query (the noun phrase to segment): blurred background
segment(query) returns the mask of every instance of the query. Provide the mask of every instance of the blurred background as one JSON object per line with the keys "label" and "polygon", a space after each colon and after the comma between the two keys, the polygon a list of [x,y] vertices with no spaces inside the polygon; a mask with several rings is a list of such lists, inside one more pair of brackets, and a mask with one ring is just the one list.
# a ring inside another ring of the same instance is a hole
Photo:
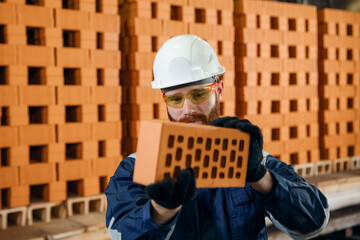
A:
{"label": "blurred background", "polygon": [[[329,225],[317,239],[360,239],[360,0],[291,1],[221,0],[0,0],[0,146],[1,150],[0,181],[0,239],[109,239],[105,226],[106,199],[104,193],[108,182],[122,158],[136,151],[140,120],[158,119],[166,121],[168,117],[160,91],[151,89],[153,60],[161,45],[171,37],[181,34],[194,34],[204,39],[213,47],[226,71],[222,78],[225,87],[220,114],[246,118],[261,128],[264,136],[264,149],[284,162],[293,165],[296,171],[309,182],[315,184],[328,197],[331,213]],[[278,231],[268,221],[269,239],[290,239]]]}

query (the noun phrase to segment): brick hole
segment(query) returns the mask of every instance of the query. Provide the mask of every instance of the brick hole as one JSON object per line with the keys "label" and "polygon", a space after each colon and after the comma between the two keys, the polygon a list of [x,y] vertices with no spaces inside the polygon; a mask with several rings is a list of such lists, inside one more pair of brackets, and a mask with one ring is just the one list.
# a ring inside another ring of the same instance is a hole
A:
{"label": "brick hole", "polygon": [[82,107],[80,106],[66,106],[65,113],[66,111],[65,117],[65,121],[68,122],[80,122],[82,121],[82,117],[81,113]]}
{"label": "brick hole", "polygon": [[99,159],[101,157],[105,157],[106,155],[106,141],[104,140],[102,141],[98,141],[98,155]]}
{"label": "brick hole", "polygon": [[48,199],[49,189],[48,184],[45,184],[41,185],[31,185],[30,188],[30,202],[47,201]]}
{"label": "brick hole", "polygon": [[241,173],[239,172],[238,171],[235,175],[235,178],[239,179],[241,177]]}
{"label": "brick hole", "polygon": [[186,154],[186,165],[187,169],[189,167],[191,167],[192,155],[188,154],[187,156]]}
{"label": "brick hole", "polygon": [[152,2],[151,5],[151,18],[157,18],[157,3]]}
{"label": "brick hole", "polygon": [[216,167],[212,167],[211,174],[211,178],[214,179],[216,178],[217,174],[217,168]]}
{"label": "brick hole", "polygon": [[29,149],[29,158],[30,164],[43,162],[47,162],[48,160],[47,155],[48,157],[48,148],[46,145],[43,145],[39,146],[30,146]]}
{"label": "brick hole", "polygon": [[201,159],[201,150],[200,149],[196,149],[195,156],[195,161],[200,161]]}
{"label": "brick hole", "polygon": [[232,150],[230,156],[230,162],[234,162],[235,161],[235,157],[236,153],[234,150]]}
{"label": "brick hole", "polygon": [[37,210],[33,210],[32,213],[33,222],[37,222],[44,221],[46,218],[46,213],[45,209],[35,209]]}
{"label": "brick hole", "polygon": [[241,168],[242,166],[242,159],[243,161],[242,156],[239,156],[237,160],[237,168]]}
{"label": "brick hole", "polygon": [[106,114],[105,105],[98,105],[98,112],[97,110],[98,116],[98,121],[100,122],[105,121]]}
{"label": "brick hole", "polygon": [[80,73],[80,69],[78,68],[64,68],[63,72],[64,80],[64,85],[80,85],[81,83]]}
{"label": "brick hole", "polygon": [[104,33],[100,32],[97,32],[96,35],[96,48],[99,49],[103,49],[104,47]]}
{"label": "brick hole", "polygon": [[237,145],[237,140],[235,139],[232,140],[232,145],[235,146]]}
{"label": "brick hole", "polygon": [[278,18],[276,17],[270,17],[270,29],[279,29],[279,27]]}
{"label": "brick hole", "polygon": [[153,119],[159,119],[159,115],[160,111],[159,108],[159,104],[155,103],[153,105]]}
{"label": "brick hole", "polygon": [[43,67],[28,67],[28,84],[31,85],[42,85],[46,84],[46,79],[45,68]]}
{"label": "brick hole", "polygon": [[104,193],[106,189],[108,182],[107,177],[105,176],[101,176],[103,177],[99,177],[100,191],[100,193]]}
{"label": "brick hole", "polygon": [[223,150],[227,150],[228,148],[228,139],[224,139],[223,142],[222,148]]}
{"label": "brick hole", "polygon": [[13,212],[15,213],[10,213],[7,215],[7,219],[8,227],[14,226],[21,225],[21,218],[23,213],[21,212]]}
{"label": "brick hole", "polygon": [[83,192],[83,181],[81,180],[77,180],[73,181],[67,181],[67,197],[74,197],[81,196]]}
{"label": "brick hole", "polygon": [[213,155],[213,161],[216,162],[218,161],[219,155],[219,151],[218,150],[214,150]]}
{"label": "brick hole", "polygon": [[223,168],[225,168],[226,164],[226,157],[224,156],[222,156],[221,159],[220,167]]}
{"label": "brick hole", "polygon": [[203,138],[202,137],[198,137],[197,139],[197,143],[201,144],[203,142]]}
{"label": "brick hole", "polygon": [[204,160],[204,165],[203,165],[206,169],[209,165],[209,161],[210,159],[208,155],[205,155]]}
{"label": "brick hole", "polygon": [[204,172],[202,176],[203,179],[207,179],[208,175],[208,173]]}
{"label": "brick hole", "polygon": [[9,189],[1,189],[1,203],[0,208],[5,208],[9,207],[9,203],[10,191]]}
{"label": "brick hole", "polygon": [[184,137],[182,136],[178,136],[177,142],[178,141],[180,143],[182,143],[184,139]]}
{"label": "brick hole", "polygon": [[9,108],[7,107],[1,107],[1,126],[4,126],[9,125]]}
{"label": "brick hole", "polygon": [[62,0],[62,8],[67,9],[72,9],[79,10],[79,0]]}
{"label": "brick hole", "polygon": [[215,141],[215,145],[219,145],[221,141],[219,138],[216,138]]}
{"label": "brick hole", "polygon": [[47,107],[28,107],[29,120],[29,124],[36,124],[47,123]]}
{"label": "brick hole", "polygon": [[166,155],[166,159],[165,164],[166,167],[170,167],[171,166],[172,156],[170,153]]}
{"label": "brick hole", "polygon": [[100,199],[93,199],[95,200],[90,200],[89,203],[89,212],[100,212]]}
{"label": "brick hole", "polygon": [[239,151],[243,151],[244,149],[244,140],[240,140],[239,143]]}
{"label": "brick hole", "polygon": [[173,173],[175,179],[176,178],[177,178],[179,174],[180,170],[180,167],[178,166],[177,165],[174,169],[174,175]]}
{"label": "brick hole", "polygon": [[7,43],[6,34],[6,26],[4,25],[0,25],[0,44]]}
{"label": "brick hole", "polygon": [[288,27],[289,31],[296,31],[296,19],[288,19]]}
{"label": "brick hole", "polygon": [[200,9],[196,8],[195,11],[195,23],[205,23],[205,18],[206,20],[205,13],[205,9]]}
{"label": "brick hole", "polygon": [[206,141],[206,148],[205,146],[206,150],[210,150],[211,149],[211,145],[212,141],[210,138],[207,138]]}
{"label": "brick hole", "polygon": [[270,56],[273,58],[279,58],[279,49],[278,45],[271,45],[270,50]]}
{"label": "brick hole", "polygon": [[276,86],[278,86],[280,83],[280,74],[278,73],[272,73],[271,76],[271,85]]}
{"label": "brick hole", "polygon": [[189,138],[188,139],[188,149],[192,149],[194,145],[194,139],[195,138],[191,137]]}
{"label": "brick hole", "polygon": [[172,148],[174,146],[174,142],[175,138],[174,135],[170,135],[168,139],[168,148]]}
{"label": "brick hole", "polygon": [[95,3],[96,8],[95,11],[101,13],[103,10],[103,1],[101,0],[96,0],[96,5]]}
{"label": "brick hole", "polygon": [[182,149],[181,148],[177,148],[175,158],[175,160],[180,161],[181,159],[182,153]]}
{"label": "brick hole", "polygon": [[0,66],[0,85],[7,85],[8,83],[8,67],[4,66]]}
{"label": "brick hole", "polygon": [[290,139],[297,138],[298,134],[297,128],[295,125],[294,127],[290,127],[290,137],[289,135]]}
{"label": "brick hole", "polygon": [[230,167],[228,171],[228,178],[231,178],[229,179],[233,178],[234,172],[234,168],[232,167]]}
{"label": "brick hole", "polygon": [[296,85],[297,83],[297,77],[296,73],[290,73],[289,76],[289,85]]}
{"label": "brick hole", "polygon": [[200,177],[199,176],[199,167],[195,167],[194,170],[195,179],[196,178]]}
{"label": "brick hole", "polygon": [[28,27],[26,28],[27,40],[27,44],[30,45],[45,45],[44,28],[32,27]]}
{"label": "brick hole", "polygon": [[180,6],[171,5],[170,19],[173,20],[181,21],[182,19],[182,7]]}
{"label": "brick hole", "polygon": [[289,58],[296,58],[296,46],[289,46],[288,49]]}
{"label": "brick hole", "polygon": [[299,163],[298,154],[299,153],[294,153],[290,154],[290,163],[291,165],[295,165]]}
{"label": "brick hole", "polygon": [[97,85],[104,85],[105,80],[104,69],[97,69]]}
{"label": "brick hole", "polygon": [[1,168],[3,166],[9,166],[10,164],[10,149],[8,148],[1,148],[1,153],[0,157],[1,161],[1,166],[0,164]]}
{"label": "brick hole", "polygon": [[82,143],[68,143],[70,144],[66,144],[66,160],[72,160],[81,159],[82,157]]}
{"label": "brick hole", "polygon": [[80,46],[80,31],[63,30],[63,47],[70,47],[79,48]]}
{"label": "brick hole", "polygon": [[170,178],[170,176],[171,176],[169,172],[165,172],[167,173],[164,173],[164,178]]}
{"label": "brick hole", "polygon": [[223,172],[219,173],[220,180],[221,179],[225,178],[225,174]]}
{"label": "brick hole", "polygon": [[222,24],[222,12],[219,10],[217,10],[217,24],[220,25]]}

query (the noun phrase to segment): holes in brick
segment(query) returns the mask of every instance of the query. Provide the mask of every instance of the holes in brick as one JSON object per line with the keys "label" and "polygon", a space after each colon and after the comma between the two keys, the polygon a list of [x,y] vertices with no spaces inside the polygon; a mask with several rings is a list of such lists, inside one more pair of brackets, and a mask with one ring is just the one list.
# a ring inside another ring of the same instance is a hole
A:
{"label": "holes in brick", "polygon": [[180,6],[171,5],[171,13],[170,18],[171,20],[182,21],[182,7]]}
{"label": "holes in brick", "polygon": [[98,121],[100,122],[105,121],[106,112],[105,109],[105,105],[98,105]]}
{"label": "holes in brick", "polygon": [[347,49],[347,60],[352,60],[353,58],[353,54],[352,49]]}
{"label": "holes in brick", "polygon": [[31,85],[45,85],[46,83],[45,68],[43,67],[28,67],[28,84]]}
{"label": "holes in brick", "polygon": [[244,140],[240,140],[239,145],[239,151],[243,151],[244,149]]}
{"label": "holes in brick", "polygon": [[296,46],[289,46],[288,50],[289,52],[289,58],[296,58]]}
{"label": "holes in brick", "polygon": [[100,32],[97,32],[96,35],[96,48],[99,49],[103,49],[104,47],[104,33]]}
{"label": "holes in brick", "polygon": [[105,157],[106,155],[106,141],[104,140],[100,141],[98,141],[98,155],[99,159],[101,157]]}
{"label": "holes in brick", "polygon": [[195,23],[205,23],[205,18],[206,20],[205,13],[205,9],[201,9],[195,8]]}
{"label": "holes in brick", "polygon": [[191,167],[192,157],[193,156],[189,154],[187,155],[186,156],[186,164],[185,164],[187,168],[190,167]]}
{"label": "holes in brick", "polygon": [[241,173],[239,172],[237,172],[235,176],[238,180],[241,176]]}
{"label": "holes in brick", "polygon": [[194,172],[195,178],[198,178],[199,176],[199,167],[194,167]]}
{"label": "holes in brick", "polygon": [[347,122],[347,133],[352,133],[353,131],[353,122]]}
{"label": "holes in brick", "polygon": [[257,114],[261,114],[261,105],[262,107],[261,101],[257,101]]}
{"label": "holes in brick", "polygon": [[152,52],[157,52],[158,48],[158,38],[154,36],[152,36],[151,39]]}
{"label": "holes in brick", "polygon": [[296,73],[290,73],[289,76],[289,85],[296,85],[297,83],[297,77]]}
{"label": "holes in brick", "polygon": [[232,146],[236,146],[237,145],[237,141],[238,140],[234,139],[232,141]]}
{"label": "holes in brick", "polygon": [[203,138],[202,137],[198,137],[197,139],[197,143],[201,144],[203,142]]}
{"label": "holes in brick", "polygon": [[192,149],[194,145],[194,139],[195,138],[191,137],[189,138],[188,139],[188,149]]}
{"label": "holes in brick", "polygon": [[304,75],[306,75],[306,85],[309,85],[310,81],[310,74],[308,72]]}
{"label": "holes in brick", "polygon": [[10,196],[9,193],[10,195],[10,190],[7,188],[3,189],[1,189],[1,203],[0,207],[3,208],[7,208],[9,205],[9,201],[8,201]]}
{"label": "holes in brick", "polygon": [[66,122],[81,122],[81,106],[66,106]]}
{"label": "holes in brick", "polygon": [[32,124],[38,124],[47,123],[47,107],[29,107],[28,109],[29,119],[29,123]]}
{"label": "holes in brick", "polygon": [[1,161],[1,165],[0,165],[1,167],[5,166],[9,166],[10,164],[10,149],[8,148],[1,148],[1,153],[0,157]]}
{"label": "holes in brick", "polygon": [[348,85],[352,85],[353,83],[353,74],[347,74],[347,83]]}
{"label": "holes in brick", "polygon": [[219,138],[216,138],[215,141],[215,145],[219,145],[221,141]]}
{"label": "holes in brick", "polygon": [[7,42],[6,35],[6,26],[4,25],[0,25],[0,44],[3,44]]}
{"label": "holes in brick", "polygon": [[228,176],[230,179],[233,178],[234,170],[233,166],[232,168],[231,166],[228,171]]}
{"label": "holes in brick", "polygon": [[298,107],[297,104],[297,100],[290,100],[290,110],[289,108],[290,112],[297,112]]}
{"label": "holes in brick", "polygon": [[63,47],[68,47],[79,48],[80,46],[80,31],[63,30]]}
{"label": "holes in brick", "polygon": [[47,158],[48,152],[48,147],[45,145],[39,145],[37,146],[30,146],[29,149],[29,156],[30,164],[43,162],[47,162],[48,160],[48,156]]}
{"label": "holes in brick", "polygon": [[104,193],[106,189],[108,183],[107,178],[106,176],[102,176],[104,177],[99,177],[100,189],[100,193]]}
{"label": "holes in brick", "polygon": [[27,34],[27,44],[30,45],[45,45],[44,28],[28,27],[26,28]]}
{"label": "holes in brick", "polygon": [[353,109],[354,107],[353,98],[347,98],[347,108],[349,109]]}
{"label": "holes in brick", "polygon": [[95,8],[96,12],[100,13],[104,10],[102,9],[103,7],[103,1],[101,0],[96,0],[96,10]]}
{"label": "holes in brick", "polygon": [[261,45],[259,44],[257,44],[257,57],[261,57]]}
{"label": "holes in brick", "polygon": [[306,107],[307,111],[310,111],[310,99],[306,99]]}
{"label": "holes in brick", "polygon": [[83,181],[81,180],[75,180],[73,181],[67,181],[67,197],[81,196],[83,192]]}
{"label": "holes in brick", "polygon": [[259,28],[257,29],[261,28],[260,15],[256,15],[256,28]]}
{"label": "holes in brick", "polygon": [[213,155],[213,161],[216,162],[218,161],[219,155],[219,151],[218,150],[214,150]]}
{"label": "holes in brick", "polygon": [[30,186],[30,202],[44,201],[48,200],[48,193],[49,189],[48,188],[48,184],[45,184],[41,185],[34,185]]}
{"label": "holes in brick", "polygon": [[9,125],[9,108],[7,107],[1,107],[1,126],[4,126]]}
{"label": "holes in brick", "polygon": [[7,85],[8,83],[8,68],[5,66],[0,66],[0,85]]}
{"label": "holes in brick", "polygon": [[273,58],[278,58],[279,56],[279,49],[278,45],[271,45],[270,52],[270,56]]}
{"label": "holes in brick", "polygon": [[228,139],[224,139],[223,142],[222,148],[223,150],[227,150],[228,148]]}
{"label": "holes in brick", "polygon": [[270,17],[270,28],[273,29],[279,29],[278,18],[276,17]]}
{"label": "holes in brick", "polygon": [[220,25],[222,24],[222,12],[219,10],[217,10],[217,24]]}
{"label": "holes in brick", "polygon": [[151,4],[151,17],[153,18],[157,18],[157,3],[153,2]]}
{"label": "holes in brick", "polygon": [[242,161],[243,163],[242,159],[243,161],[242,156],[239,156],[237,160],[237,168],[241,168],[242,166]]}
{"label": "holes in brick", "polygon": [[65,9],[70,9],[79,10],[79,0],[62,0],[62,7]]}
{"label": "holes in brick", "polygon": [[167,173],[164,173],[164,178],[170,178],[171,176],[169,172],[165,172]]}
{"label": "holes in brick", "polygon": [[288,27],[289,31],[296,31],[296,19],[288,19]]}
{"label": "holes in brick", "polygon": [[182,149],[180,148],[178,148],[176,149],[175,160],[180,161],[181,159],[182,153]]}
{"label": "holes in brick", "polygon": [[172,148],[174,146],[175,136],[174,135],[170,135],[168,139],[168,148]]}
{"label": "holes in brick", "polygon": [[206,147],[205,148],[206,150],[210,150],[211,149],[212,139],[208,138],[206,140]]}
{"label": "holes in brick", "polygon": [[309,48],[307,45],[305,48],[305,58],[308,59],[309,57]]}
{"label": "holes in brick", "polygon": [[290,139],[292,139],[297,138],[298,134],[297,128],[295,125],[294,127],[290,127]]}
{"label": "holes in brick", "polygon": [[309,30],[309,21],[307,20],[305,20],[305,32],[308,32]]}
{"label": "holes in brick", "polygon": [[221,179],[225,178],[225,174],[222,172],[220,172],[219,175],[220,179]]}
{"label": "holes in brick", "polygon": [[97,69],[97,85],[104,85],[105,80],[104,82],[105,77],[104,74],[104,69]]}
{"label": "holes in brick", "polygon": [[182,136],[178,136],[177,142],[178,141],[180,143],[182,143],[184,139],[184,137]]}
{"label": "holes in brick", "polygon": [[66,144],[66,160],[74,160],[81,159],[82,157],[82,143],[68,143],[70,144]]}
{"label": "holes in brick", "polygon": [[209,165],[209,163],[210,159],[208,155],[205,155],[204,160],[204,164],[203,165],[206,169]]}
{"label": "holes in brick", "polygon": [[354,146],[348,146],[347,152],[348,151],[347,155],[350,157],[354,156],[354,152],[355,150]]}
{"label": "holes in brick", "polygon": [[298,153],[294,153],[290,154],[290,161],[291,165],[295,165],[299,163],[298,158]]}
{"label": "holes in brick", "polygon": [[347,36],[352,36],[353,34],[353,29],[351,24],[347,24]]}
{"label": "holes in brick", "polygon": [[261,72],[257,73],[257,86],[261,86],[261,73],[259,73]]}
{"label": "holes in brick", "polygon": [[195,156],[195,161],[200,161],[201,159],[201,150],[200,149],[196,149]]}
{"label": "holes in brick", "polygon": [[216,178],[217,174],[217,168],[216,167],[212,167],[211,174],[211,178],[214,179]]}
{"label": "holes in brick", "polygon": [[339,60],[339,50],[340,49],[336,48],[336,60]]}
{"label": "holes in brick", "polygon": [[279,73],[272,73],[271,76],[271,85],[275,86],[279,85],[280,81],[280,77]]}
{"label": "holes in brick", "polygon": [[174,177],[175,179],[176,177],[176,180],[180,172],[180,167],[178,166],[177,165],[174,169],[174,175],[173,173]]}
{"label": "holes in brick", "polygon": [[222,156],[221,159],[220,167],[225,168],[226,164],[226,157],[224,156]]}
{"label": "holes in brick", "polygon": [[340,24],[336,23],[336,35],[339,35],[339,25]]}
{"label": "holes in brick", "polygon": [[204,172],[202,176],[203,179],[207,179],[208,175],[208,173]]}
{"label": "holes in brick", "polygon": [[230,162],[234,162],[235,160],[235,156],[236,152],[233,150],[232,149],[230,156]]}
{"label": "holes in brick", "polygon": [[81,83],[80,73],[80,69],[78,68],[64,68],[63,75],[64,73],[64,85],[80,85]]}
{"label": "holes in brick", "polygon": [[280,129],[278,128],[273,128],[272,130],[271,137],[273,141],[280,140]]}
{"label": "holes in brick", "polygon": [[155,103],[153,105],[153,119],[159,119],[159,112],[160,114],[159,108],[159,104]]}

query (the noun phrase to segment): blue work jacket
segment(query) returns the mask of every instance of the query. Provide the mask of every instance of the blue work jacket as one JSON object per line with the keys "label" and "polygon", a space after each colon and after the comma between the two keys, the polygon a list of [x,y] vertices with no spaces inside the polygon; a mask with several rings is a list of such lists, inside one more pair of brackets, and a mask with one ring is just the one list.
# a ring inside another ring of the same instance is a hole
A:
{"label": "blue work jacket", "polygon": [[169,222],[159,227],[151,217],[151,207],[150,200],[144,192],[144,186],[134,183],[132,179],[136,155],[133,154],[121,161],[105,192],[107,199],[106,224],[112,239],[130,240],[135,239],[151,239],[190,240],[194,239],[215,240],[240,240],[267,239],[267,233],[265,223],[265,216],[268,216],[276,227],[295,239],[302,239],[319,233],[327,224],[329,217],[329,210],[326,198],[316,187],[306,182],[296,174],[292,166],[286,164],[275,158],[263,150],[264,157],[262,162],[274,178],[275,186],[269,194],[263,195],[252,189],[248,184],[243,188],[207,188],[197,189],[198,193],[196,198],[188,204],[184,204],[176,216]]}

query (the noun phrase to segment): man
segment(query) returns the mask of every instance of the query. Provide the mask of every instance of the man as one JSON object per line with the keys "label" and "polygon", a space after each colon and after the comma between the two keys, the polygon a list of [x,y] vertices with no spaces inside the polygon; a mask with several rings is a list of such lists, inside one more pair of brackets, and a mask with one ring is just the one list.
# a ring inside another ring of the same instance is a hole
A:
{"label": "man", "polygon": [[247,120],[234,117],[221,117],[219,104],[223,91],[223,84],[217,77],[226,71],[219,63],[216,54],[208,43],[194,35],[180,35],[168,40],[157,53],[154,63],[154,75],[153,88],[161,89],[167,108],[169,119],[173,121],[197,124],[209,124],[220,127],[234,128],[251,134],[246,184],[244,188],[230,188],[196,189],[194,173],[191,168],[181,170],[176,182],[166,177],[162,182],[144,186],[134,183],[132,179],[136,154],[132,154],[122,161],[109,183],[105,193],[108,201],[106,224],[113,239],[234,239],[267,239],[267,235],[264,217],[268,216],[277,227],[295,239],[302,239],[319,233],[327,224],[329,217],[328,201],[317,188],[307,183],[294,172],[293,168],[278,160],[262,149],[263,139],[259,128]]}

